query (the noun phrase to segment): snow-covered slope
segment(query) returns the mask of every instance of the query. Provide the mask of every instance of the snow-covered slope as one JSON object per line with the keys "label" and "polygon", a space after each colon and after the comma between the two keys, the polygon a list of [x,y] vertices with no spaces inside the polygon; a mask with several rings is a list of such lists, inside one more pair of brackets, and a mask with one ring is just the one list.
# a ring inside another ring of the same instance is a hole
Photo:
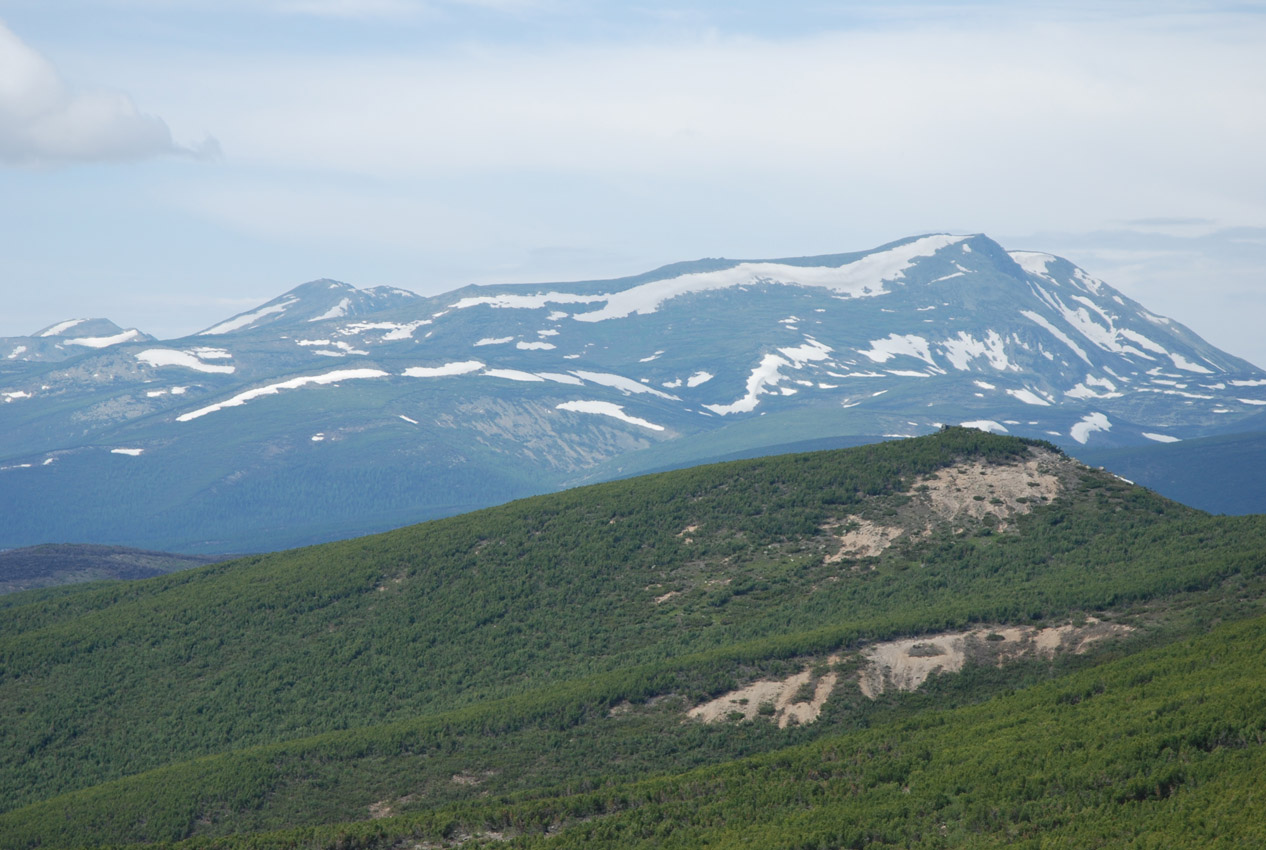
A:
{"label": "snow-covered slope", "polygon": [[216,336],[267,327],[275,328],[365,315],[404,306],[419,299],[417,295],[406,290],[381,287],[362,289],[337,281],[323,279],[304,284],[256,308],[229,318],[200,332],[200,336]]}
{"label": "snow-covered slope", "polygon": [[124,329],[107,319],[89,319],[79,318],[59,322],[42,329],[27,337],[0,338],[0,363],[54,362],[74,357],[89,349],[102,349],[126,343],[152,341],[154,338],[134,328]]}
{"label": "snow-covered slope", "polygon": [[[1174,320],[1157,316],[1064,260],[1032,251],[1007,251],[987,237],[937,234],[906,239],[868,252],[777,260],[707,260],[670,266],[633,278],[565,284],[471,287],[436,298],[315,280],[186,339],[119,343],[50,364],[11,360],[0,374],[0,491],[19,515],[0,528],[0,546],[39,542],[65,526],[80,528],[86,539],[171,548],[262,548],[369,530],[594,478],[825,436],[911,436],[954,423],[1051,440],[1074,449],[1153,444],[1235,431],[1266,409],[1266,373],[1211,346]],[[55,495],[78,487],[77,525],[59,522]],[[81,332],[71,325],[46,329],[51,338]]]}

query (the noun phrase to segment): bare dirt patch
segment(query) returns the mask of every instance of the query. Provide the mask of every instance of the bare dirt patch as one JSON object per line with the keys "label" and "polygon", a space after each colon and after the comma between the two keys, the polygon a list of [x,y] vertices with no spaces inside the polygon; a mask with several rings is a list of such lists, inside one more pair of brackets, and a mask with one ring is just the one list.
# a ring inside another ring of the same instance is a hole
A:
{"label": "bare dirt patch", "polygon": [[900,496],[904,498],[900,507],[888,510],[878,519],[855,515],[829,521],[821,527],[834,538],[839,547],[825,558],[824,564],[833,564],[844,560],[878,557],[900,539],[926,537],[938,528],[948,526],[957,532],[986,520],[998,531],[1005,531],[1013,517],[1029,512],[1038,505],[1055,498],[1064,490],[1078,463],[1047,450],[1033,447],[1026,460],[1011,464],[957,463],[923,477]]}
{"label": "bare dirt patch", "polygon": [[[872,644],[856,654],[864,664],[857,677],[861,693],[872,700],[888,690],[915,691],[932,675],[957,673],[968,663],[1002,665],[1027,657],[1053,658],[1057,653],[1084,654],[1094,642],[1134,632],[1133,626],[1103,622],[1090,616],[1081,625],[1069,624],[1053,627],[1008,626],[986,627],[969,631],[920,636]],[[792,723],[804,724],[816,721],[840,679],[835,669],[842,656],[834,655],[827,660],[830,670],[814,680],[810,665],[783,680],[759,680],[688,710],[686,716],[706,723],[751,721],[762,717],[783,728]],[[806,686],[812,685],[812,692],[809,700]]]}
{"label": "bare dirt patch", "polygon": [[1102,622],[1089,617],[1081,627],[1071,624],[1041,629],[1033,627],[1002,627],[905,639],[876,644],[861,651],[866,664],[859,676],[859,684],[864,695],[872,700],[888,689],[914,691],[933,673],[952,673],[960,671],[967,661],[999,665],[1032,656],[1050,658],[1061,652],[1084,653],[1092,643],[1110,637],[1120,636],[1133,631],[1133,627]]}
{"label": "bare dirt patch", "polygon": [[826,564],[836,563],[846,558],[876,557],[889,547],[895,539],[905,534],[905,529],[898,527],[881,525],[866,519],[858,518],[835,527],[846,529],[837,534],[836,538],[839,543],[839,549],[825,560]]}
{"label": "bare dirt patch", "polygon": [[[752,720],[763,716],[783,729],[791,723],[806,724],[817,720],[823,706],[837,684],[838,674],[833,671],[823,674],[814,684],[811,700],[793,701],[804,687],[813,682],[811,668],[807,668],[782,680],[761,680],[689,710],[686,717],[709,723],[736,720]],[[839,660],[839,656],[831,656],[826,662],[832,666]]]}
{"label": "bare dirt patch", "polygon": [[1052,467],[1053,454],[1049,457],[1035,457],[1023,463],[1011,465],[961,464],[940,470],[935,477],[924,478],[911,494],[920,496],[936,515],[946,521],[958,521],[964,518],[980,519],[991,514],[1000,520],[999,529],[1005,528],[1005,521],[1015,515],[1030,512],[1037,503],[1057,497],[1061,490],[1061,480]]}

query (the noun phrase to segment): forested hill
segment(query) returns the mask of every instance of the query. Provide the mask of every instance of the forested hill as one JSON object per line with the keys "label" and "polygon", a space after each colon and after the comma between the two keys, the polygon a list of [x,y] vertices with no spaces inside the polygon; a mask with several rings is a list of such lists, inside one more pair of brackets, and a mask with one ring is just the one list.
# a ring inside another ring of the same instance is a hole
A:
{"label": "forested hill", "polygon": [[[1034,835],[1033,828],[1125,806],[1127,827],[1162,809],[1172,819],[1221,786],[1232,796],[1261,764],[1261,708],[1249,699],[1261,627],[1228,625],[1215,652],[1195,637],[1214,625],[1261,615],[1266,523],[1261,517],[1210,517],[1072,461],[1048,444],[952,428],[927,437],[842,450],[727,463],[583,488],[364,538],[229,562],[137,582],[15,594],[8,598],[0,644],[0,848],[212,840],[246,846],[440,846],[494,840],[627,844],[737,842],[726,813],[755,804],[755,845],[854,846],[961,846],[966,822],[984,845]],[[998,733],[998,716],[1049,754],[1101,747],[1103,772],[1088,774],[1052,756],[1053,785],[1015,774],[1033,755],[1006,745],[952,782],[939,748]],[[1129,747],[1107,748],[1084,724],[1100,728],[1117,714],[1148,734]],[[1223,665],[1237,665],[1223,690],[1206,688]],[[1184,694],[1207,693],[1208,707],[1189,711]],[[1135,653],[1158,682],[1133,676]],[[1228,807],[1236,830],[1249,817]]]}

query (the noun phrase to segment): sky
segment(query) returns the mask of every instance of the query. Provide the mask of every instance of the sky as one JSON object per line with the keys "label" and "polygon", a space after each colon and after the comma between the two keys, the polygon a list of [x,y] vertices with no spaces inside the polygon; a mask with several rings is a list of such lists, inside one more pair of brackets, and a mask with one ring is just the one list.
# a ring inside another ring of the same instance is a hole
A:
{"label": "sky", "polygon": [[317,277],[436,294],[469,284],[612,278],[700,257],[771,258],[857,251],[928,232],[986,233],[1008,248],[1058,253],[1160,314],[1174,317],[1229,353],[1266,365],[1266,2],[942,2],[453,0],[0,0],[0,336],[24,335],[67,318],[104,317],[165,339],[189,334]]}

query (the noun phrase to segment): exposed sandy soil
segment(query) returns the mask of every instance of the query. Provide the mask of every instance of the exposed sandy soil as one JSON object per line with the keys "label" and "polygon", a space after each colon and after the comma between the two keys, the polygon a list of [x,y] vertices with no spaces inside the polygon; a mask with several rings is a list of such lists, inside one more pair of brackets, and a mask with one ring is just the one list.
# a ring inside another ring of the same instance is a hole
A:
{"label": "exposed sandy soil", "polygon": [[890,520],[879,522],[859,516],[851,516],[826,523],[823,528],[835,537],[839,547],[824,560],[831,565],[846,559],[877,557],[903,536],[927,536],[937,527],[947,525],[958,531],[991,515],[996,518],[996,530],[1005,531],[1012,517],[1031,511],[1035,506],[1058,496],[1064,487],[1063,480],[1077,463],[1043,449],[1033,448],[1027,461],[1008,465],[991,465],[978,462],[956,464],[921,479],[903,494],[910,499]]}
{"label": "exposed sandy soil", "polygon": [[[783,680],[762,680],[691,709],[687,713],[687,717],[709,723],[729,720],[736,712],[743,715],[743,719],[752,720],[759,716],[761,705],[773,705],[773,713],[765,715],[782,729],[793,722],[802,724],[814,722],[837,683],[838,674],[833,671],[822,675],[815,684],[813,698],[806,702],[791,702],[801,687],[811,682],[812,672],[807,668]],[[831,656],[826,662],[832,666],[839,660],[839,656]]]}
{"label": "exposed sandy soil", "polygon": [[854,520],[847,526],[858,526],[851,530],[837,534],[839,549],[825,559],[825,563],[835,563],[847,558],[860,558],[877,556],[887,549],[896,538],[902,536],[905,532],[904,528],[880,525],[869,520],[859,518]]}
{"label": "exposed sandy soil", "polygon": [[[1000,665],[1030,656],[1049,658],[1060,652],[1084,653],[1093,642],[1133,632],[1133,627],[1087,618],[1084,626],[1066,625],[1041,629],[1033,627],[1000,627],[903,639],[870,645],[859,652],[865,663],[857,681],[863,694],[872,700],[888,690],[914,691],[934,673],[958,673],[966,662]],[[799,689],[812,681],[809,667],[783,680],[759,680],[687,711],[687,717],[709,723],[766,718],[783,728],[793,722],[804,724],[816,721],[839,680],[833,669],[816,680],[812,701],[791,702]],[[761,705],[773,706],[773,711],[760,714]],[[833,667],[841,657],[832,655],[827,662]]]}
{"label": "exposed sandy soil", "polygon": [[1084,653],[1091,643],[1110,637],[1124,635],[1134,629],[1128,626],[1105,623],[1089,618],[1084,626],[1067,625],[1042,629],[1031,627],[1003,627],[912,638],[876,644],[861,651],[866,664],[860,675],[859,683],[863,694],[873,699],[888,689],[911,691],[916,689],[934,672],[951,673],[960,671],[967,660],[1000,665],[1029,656],[1052,657],[1059,652]]}
{"label": "exposed sandy soil", "polygon": [[1033,458],[1022,464],[1008,465],[962,464],[940,470],[935,478],[924,478],[911,494],[922,496],[934,512],[944,520],[959,521],[966,516],[977,520],[991,513],[1000,519],[999,529],[1005,528],[1005,521],[1015,515],[1029,512],[1044,497],[1048,500],[1057,496],[1061,489],[1060,479],[1050,467],[1054,454],[1042,453],[1050,457]]}

